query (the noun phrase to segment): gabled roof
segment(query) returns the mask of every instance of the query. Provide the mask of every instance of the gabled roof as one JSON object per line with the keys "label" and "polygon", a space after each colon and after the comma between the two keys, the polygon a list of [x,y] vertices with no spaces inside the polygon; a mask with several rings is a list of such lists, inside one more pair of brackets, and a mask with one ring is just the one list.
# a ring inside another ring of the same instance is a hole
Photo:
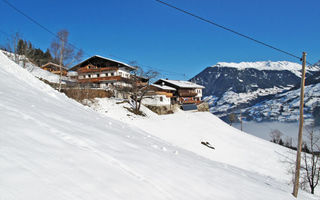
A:
{"label": "gabled roof", "polygon": [[97,55],[93,55],[95,56],[92,56],[88,58],[77,64],[71,68],[70,69],[70,70],[75,71],[84,63],[89,60],[95,58],[99,58],[107,61],[116,63],[123,67],[126,67],[130,69],[131,70],[136,70],[136,67],[131,66],[125,63],[115,60],[101,56]]}
{"label": "gabled roof", "polygon": [[181,88],[205,88],[204,86],[196,84],[197,83],[193,83],[189,81],[175,80],[159,79],[159,80],[154,83],[157,83],[164,82],[168,83],[172,85],[174,85]]}
{"label": "gabled roof", "polygon": [[[41,68],[46,67],[51,65],[56,67],[60,68],[60,65],[50,62],[47,63],[41,66]],[[63,69],[67,70],[67,68],[63,66],[61,66]]]}
{"label": "gabled roof", "polygon": [[177,89],[164,85],[151,84],[151,86],[153,86],[163,90],[170,90],[174,91]]}

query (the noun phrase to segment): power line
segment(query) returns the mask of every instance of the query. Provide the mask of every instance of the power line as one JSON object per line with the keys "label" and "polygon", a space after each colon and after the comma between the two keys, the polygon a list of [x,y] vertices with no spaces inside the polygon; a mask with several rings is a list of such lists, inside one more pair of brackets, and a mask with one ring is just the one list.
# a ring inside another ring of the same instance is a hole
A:
{"label": "power line", "polygon": [[[258,40],[246,35],[231,29],[224,26],[216,23],[208,19],[206,19],[190,12],[183,9],[177,7],[173,5],[160,0],[154,0],[168,7],[170,7],[181,12],[196,18],[200,20],[228,31],[245,38],[260,44],[264,46],[268,47],[282,53],[286,54],[290,56],[299,59],[301,62],[301,57],[300,57],[288,52],[273,46],[266,43]],[[310,65],[313,65],[309,63],[307,63]]]}
{"label": "power line", "polygon": [[10,35],[4,31],[0,29],[0,33],[2,33],[2,34],[7,36],[8,38]]}
{"label": "power line", "polygon": [[[161,72],[165,72],[164,73],[169,75],[172,74],[170,75],[175,75],[184,76],[185,78],[185,74],[183,73],[175,72],[167,70],[162,70],[164,69],[157,68],[147,65],[142,64],[138,62],[137,61],[138,65],[140,65],[142,67],[157,71]],[[124,60],[128,62],[132,62],[132,60],[129,60],[125,58],[117,56],[110,54],[110,56],[118,59]]]}
{"label": "power line", "polygon": [[[52,35],[57,38],[68,44],[74,48],[79,50],[83,50],[80,48],[79,48],[73,44],[64,40],[64,39],[60,37],[49,29],[31,17],[22,11],[6,0],[1,0],[5,3],[10,7],[28,19]],[[86,53],[83,51],[86,55],[88,53]]]}
{"label": "power line", "polygon": [[[84,51],[80,48],[73,44],[67,41],[63,40],[63,38],[61,38],[56,34],[45,26],[40,23],[36,20],[31,17],[22,11],[6,0],[1,0],[5,3],[10,7],[25,17],[38,26],[50,34],[59,39],[63,41],[76,49],[81,50],[82,50],[84,54],[88,55],[90,57],[91,55]],[[150,68],[148,69],[153,69],[159,71],[165,72],[169,74],[182,76],[186,76],[184,74],[176,72],[174,72],[163,70],[145,65],[141,64],[139,64],[143,67]],[[129,62],[131,61],[128,59],[122,58],[118,56],[110,55],[117,58],[119,58],[122,60],[126,60]],[[7,35],[4,31],[3,33]],[[1,29],[0,32],[2,32]]]}
{"label": "power line", "polygon": [[76,46],[60,37],[52,31],[45,26],[40,23],[22,11],[6,0],[1,0],[5,3],[10,7],[28,19],[32,22],[37,25],[44,30],[55,37],[63,41],[73,47],[79,50],[82,50],[84,53],[85,54],[89,56],[90,57],[91,55],[87,53],[80,48],[79,48]]}
{"label": "power line", "polygon": [[[241,36],[259,43],[271,48],[272,48],[281,52],[287,54],[296,58],[300,59],[299,57],[287,52],[267,44],[254,39],[250,37],[237,32],[223,26],[217,24],[211,21],[198,16],[189,12],[176,7],[162,1],[158,0],[156,0],[156,1],[166,5],[180,11],[197,18],[201,20],[217,26],[224,29],[232,32]],[[22,11],[6,0],[1,0],[5,3],[10,7],[22,15],[41,28],[55,37],[63,41],[76,49],[81,50],[83,50],[82,49],[71,43],[64,40],[45,26],[40,23]],[[154,69],[158,71],[161,71],[167,74],[183,76],[185,77],[186,75],[182,73],[169,71],[156,68],[147,65],[139,64],[143,67],[151,69]],[[123,60],[126,60],[130,62],[130,60],[129,59],[121,58],[122,57],[112,55],[113,57],[117,57]],[[91,55],[84,51],[83,52],[83,53],[89,56],[91,56]],[[8,35],[8,34],[0,30],[3,34]],[[308,64],[312,65],[309,63],[308,63]]]}

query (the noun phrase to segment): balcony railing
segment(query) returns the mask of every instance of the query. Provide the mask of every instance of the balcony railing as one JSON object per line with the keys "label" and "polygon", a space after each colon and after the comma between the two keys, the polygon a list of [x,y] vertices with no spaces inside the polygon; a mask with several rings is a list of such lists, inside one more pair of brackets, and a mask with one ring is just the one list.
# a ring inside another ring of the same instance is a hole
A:
{"label": "balcony railing", "polygon": [[191,90],[183,90],[181,91],[182,90],[178,91],[179,96],[184,97],[193,97],[197,95],[197,93],[195,91]]}
{"label": "balcony railing", "polygon": [[[58,71],[50,71],[50,72],[55,74],[60,75],[60,70]],[[65,76],[67,75],[67,71],[62,71],[62,75]]]}
{"label": "balcony railing", "polygon": [[88,68],[90,69],[83,67],[85,68],[80,68],[78,71],[78,73],[85,73],[98,72],[111,71],[115,71],[119,69],[115,67],[111,67],[97,68]]}
{"label": "balcony railing", "polygon": [[158,95],[165,95],[167,97],[173,97],[173,94],[171,93],[160,91],[158,91],[154,92]]}
{"label": "balcony railing", "polygon": [[196,100],[192,98],[183,98],[181,97],[178,99],[181,104],[198,104],[202,102],[200,100]]}
{"label": "balcony railing", "polygon": [[81,83],[98,83],[104,81],[125,81],[126,79],[120,76],[110,76],[108,77],[102,77],[88,78],[78,79],[78,82]]}

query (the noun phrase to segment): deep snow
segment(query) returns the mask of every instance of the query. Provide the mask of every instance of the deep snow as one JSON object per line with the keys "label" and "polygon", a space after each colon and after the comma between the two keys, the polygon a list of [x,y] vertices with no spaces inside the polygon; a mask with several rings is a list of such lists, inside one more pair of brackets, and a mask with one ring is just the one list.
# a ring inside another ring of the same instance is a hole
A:
{"label": "deep snow", "polygon": [[[238,199],[252,200],[261,199],[295,199],[291,194],[291,187],[280,181],[279,159],[286,153],[286,149],[245,134],[225,125],[217,118],[208,113],[182,113],[161,118],[135,119],[127,117],[127,121],[132,121],[131,125],[108,117],[78,103],[57,92],[11,61],[0,52],[0,127],[0,199],[50,199],[54,200],[91,199],[189,199]],[[212,151],[199,145],[199,137],[210,142],[216,147],[216,151]],[[310,195],[300,191],[300,199],[314,199]],[[151,133],[167,140],[167,142],[150,134]],[[144,131],[134,126],[135,122],[140,128],[145,127]],[[205,125],[206,120],[211,122],[209,126]],[[269,176],[274,171],[277,176]],[[184,141],[183,134],[188,138]],[[194,137],[194,141],[189,140]]]}
{"label": "deep snow", "polygon": [[[281,161],[285,161],[287,156],[291,155],[290,151],[286,148],[269,142],[241,131],[228,125],[217,117],[208,112],[196,112],[190,111],[186,112],[182,111],[176,113],[172,115],[156,115],[144,107],[143,110],[147,115],[147,117],[135,116],[122,107],[130,105],[116,104],[117,100],[111,99],[97,99],[92,103],[88,105],[92,107],[97,111],[115,119],[119,119],[125,122],[136,126],[145,131],[180,147],[189,150],[212,160],[228,164],[277,179],[284,182],[289,182],[292,176],[287,173],[288,166]],[[202,145],[200,141],[207,141],[213,145],[216,149],[214,151]]]}

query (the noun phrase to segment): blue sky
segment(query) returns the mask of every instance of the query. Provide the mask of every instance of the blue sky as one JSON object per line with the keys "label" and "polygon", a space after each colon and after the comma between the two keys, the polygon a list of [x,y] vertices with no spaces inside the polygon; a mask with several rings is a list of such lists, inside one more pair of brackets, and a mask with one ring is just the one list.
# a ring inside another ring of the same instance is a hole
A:
{"label": "blue sky", "polygon": [[[213,65],[218,62],[233,62],[270,60],[275,61],[284,60],[299,62],[298,60],[235,35],[164,6],[153,0],[93,0],[89,1],[69,0],[10,0],[11,3],[54,32],[64,29],[68,29],[70,33],[70,41],[87,53],[86,57],[97,54],[126,62],[129,60],[136,61],[144,67],[148,66],[161,71],[163,78],[178,79],[187,79],[191,78],[208,66]],[[240,32],[299,56],[305,51],[308,53],[307,60],[312,63],[320,60],[320,0],[270,0],[266,1],[254,0],[164,0],[167,2]],[[37,47],[44,49],[50,46],[53,36],[31,22],[20,14],[13,10],[0,0],[0,30],[9,34],[20,32],[24,39],[30,40]],[[0,43],[5,44],[7,36],[0,32]]]}

